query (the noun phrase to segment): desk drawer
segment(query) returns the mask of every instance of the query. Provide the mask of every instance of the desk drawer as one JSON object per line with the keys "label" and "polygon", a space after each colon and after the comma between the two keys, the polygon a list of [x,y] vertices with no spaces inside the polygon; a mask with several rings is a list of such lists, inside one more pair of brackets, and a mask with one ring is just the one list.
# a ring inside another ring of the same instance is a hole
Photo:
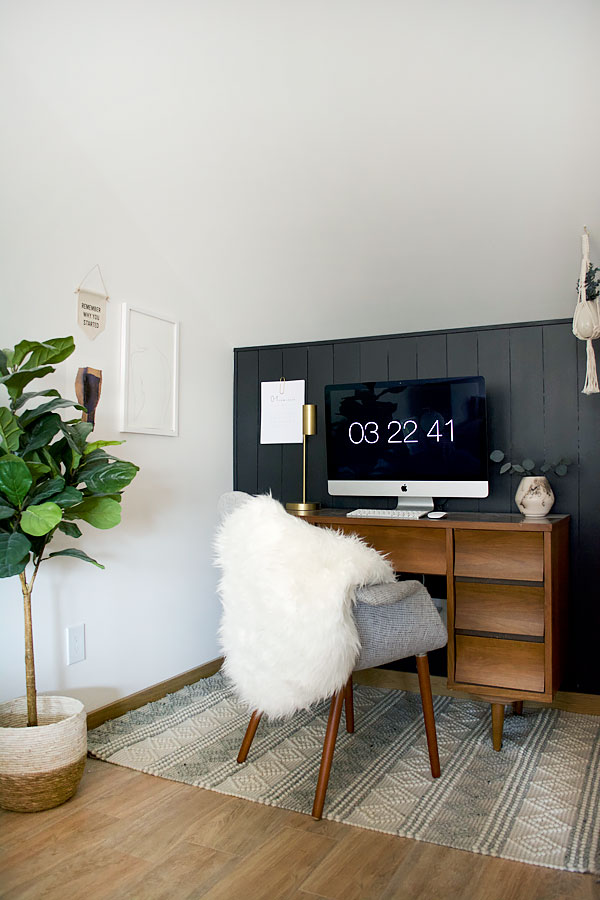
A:
{"label": "desk drawer", "polygon": [[508,640],[462,635],[456,635],[456,650],[455,681],[459,683],[544,692],[544,643]]}
{"label": "desk drawer", "polygon": [[396,571],[409,573],[446,574],[446,528],[413,527],[401,525],[373,524],[357,524],[345,523],[334,527],[346,533],[356,533],[369,544],[388,556]]}
{"label": "desk drawer", "polygon": [[543,551],[543,532],[481,531],[456,528],[455,533],[455,575],[506,580],[544,581]]}
{"label": "desk drawer", "polygon": [[455,585],[455,628],[464,630],[490,632],[519,635],[544,636],[544,586],[531,586],[457,581]]}

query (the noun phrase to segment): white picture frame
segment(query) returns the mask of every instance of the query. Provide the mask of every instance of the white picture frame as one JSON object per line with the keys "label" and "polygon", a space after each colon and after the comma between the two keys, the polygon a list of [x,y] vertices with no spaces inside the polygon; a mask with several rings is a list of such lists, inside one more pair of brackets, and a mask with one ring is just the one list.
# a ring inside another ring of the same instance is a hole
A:
{"label": "white picture frame", "polygon": [[179,357],[179,323],[166,317],[158,315],[124,302],[122,308],[121,377],[120,431],[169,436],[178,436],[178,379]]}

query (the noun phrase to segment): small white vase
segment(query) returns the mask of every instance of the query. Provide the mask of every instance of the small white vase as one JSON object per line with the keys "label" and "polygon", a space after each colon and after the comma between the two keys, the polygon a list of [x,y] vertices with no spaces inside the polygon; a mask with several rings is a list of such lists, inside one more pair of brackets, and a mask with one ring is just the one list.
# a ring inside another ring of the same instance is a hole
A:
{"label": "small white vase", "polygon": [[515,502],[522,514],[527,517],[543,517],[548,515],[554,503],[555,497],[546,476],[524,476],[520,482],[515,495]]}

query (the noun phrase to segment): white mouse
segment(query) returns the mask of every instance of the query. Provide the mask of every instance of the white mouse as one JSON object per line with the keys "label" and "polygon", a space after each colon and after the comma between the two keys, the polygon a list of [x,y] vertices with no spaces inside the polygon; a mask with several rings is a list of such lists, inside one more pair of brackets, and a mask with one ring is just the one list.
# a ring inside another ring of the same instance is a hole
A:
{"label": "white mouse", "polygon": [[446,516],[446,513],[442,511],[432,511],[427,514],[428,519],[429,518],[436,519],[441,518]]}

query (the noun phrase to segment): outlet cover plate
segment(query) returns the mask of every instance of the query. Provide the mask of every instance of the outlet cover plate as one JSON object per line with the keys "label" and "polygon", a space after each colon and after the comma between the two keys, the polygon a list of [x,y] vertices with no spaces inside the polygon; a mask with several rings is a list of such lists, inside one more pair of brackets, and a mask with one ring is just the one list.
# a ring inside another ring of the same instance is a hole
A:
{"label": "outlet cover plate", "polygon": [[67,642],[67,665],[71,665],[85,660],[85,626],[84,623],[72,626],[66,628]]}

